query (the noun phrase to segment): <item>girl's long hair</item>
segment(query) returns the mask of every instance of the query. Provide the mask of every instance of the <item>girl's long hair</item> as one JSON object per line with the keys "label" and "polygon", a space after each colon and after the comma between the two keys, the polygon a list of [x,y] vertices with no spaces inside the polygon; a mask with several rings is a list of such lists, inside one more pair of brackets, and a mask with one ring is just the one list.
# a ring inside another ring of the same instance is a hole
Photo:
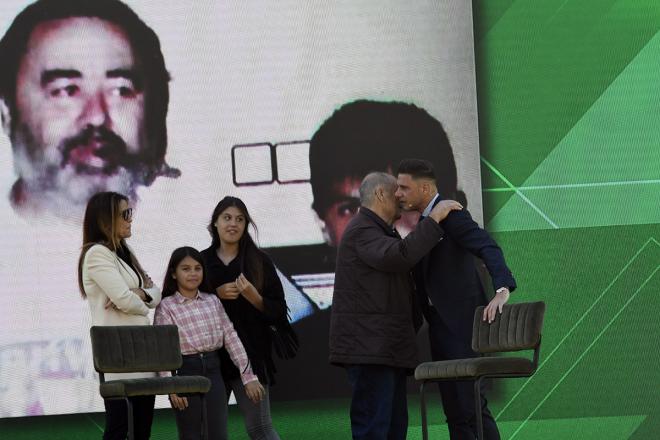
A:
{"label": "girl's long hair", "polygon": [[186,246],[178,248],[173,251],[168,264],[162,286],[162,297],[164,298],[175,294],[178,289],[178,285],[176,280],[173,276],[176,272],[176,270],[181,261],[187,257],[190,257],[202,266],[203,274],[199,290],[206,293],[211,292],[208,286],[206,274],[206,270],[202,255],[193,247]]}
{"label": "girl's long hair", "polygon": [[86,298],[86,293],[84,289],[82,277],[82,268],[85,256],[90,247],[96,244],[101,244],[107,247],[115,253],[120,247],[125,249],[129,254],[133,265],[142,279],[145,279],[145,273],[141,266],[135,257],[130,251],[123,239],[118,239],[116,228],[117,222],[121,215],[119,207],[122,200],[128,203],[128,199],[125,195],[114,192],[99,192],[92,196],[87,203],[83,221],[83,238],[82,246],[78,262],[78,284],[80,293],[83,298]]}
{"label": "girl's long hair", "polygon": [[219,216],[229,207],[235,207],[240,211],[245,218],[246,226],[242,236],[239,240],[239,251],[238,255],[240,267],[240,270],[255,287],[258,291],[262,291],[264,280],[264,260],[265,256],[261,250],[257,247],[248,230],[248,226],[252,226],[257,234],[258,232],[257,227],[250,216],[246,206],[242,200],[236,197],[226,196],[217,204],[213,212],[210,222],[208,226],[208,230],[212,238],[212,247],[218,250],[221,246],[221,242],[215,224]]}

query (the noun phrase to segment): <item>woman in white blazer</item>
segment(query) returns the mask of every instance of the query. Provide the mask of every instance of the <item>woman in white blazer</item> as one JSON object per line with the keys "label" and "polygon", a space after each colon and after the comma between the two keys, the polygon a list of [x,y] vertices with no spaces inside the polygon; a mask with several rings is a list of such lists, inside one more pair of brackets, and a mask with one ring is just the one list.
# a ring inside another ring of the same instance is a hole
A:
{"label": "woman in white blazer", "polygon": [[[94,195],[87,204],[83,224],[83,243],[78,266],[78,279],[81,295],[88,300],[92,319],[92,325],[150,325],[149,309],[156,307],[161,299],[161,293],[142,268],[125,241],[131,234],[132,212],[126,196],[113,192],[102,192]],[[126,439],[128,422],[126,401],[121,400],[105,400],[106,417],[103,440]],[[154,396],[133,397],[135,439],[148,439],[150,435],[154,405]],[[150,377],[153,373],[127,373],[125,374],[107,374],[106,379]]]}

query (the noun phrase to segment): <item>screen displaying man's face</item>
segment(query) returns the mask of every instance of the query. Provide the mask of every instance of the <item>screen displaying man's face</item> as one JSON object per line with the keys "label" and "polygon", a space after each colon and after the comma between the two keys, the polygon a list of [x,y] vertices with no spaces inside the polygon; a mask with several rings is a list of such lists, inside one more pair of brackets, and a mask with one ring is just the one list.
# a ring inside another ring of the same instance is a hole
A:
{"label": "screen displaying man's face", "polygon": [[321,217],[324,224],[324,235],[329,244],[337,247],[349,222],[357,212],[360,206],[359,191],[360,183],[359,179],[347,177],[343,181],[334,183],[331,188],[330,194],[332,195],[329,206],[324,212]]}
{"label": "screen displaying man's face", "polygon": [[[356,215],[360,206],[359,191],[361,179],[347,177],[342,182],[338,182],[332,185],[331,191],[332,197],[332,202],[322,216],[326,241],[333,246],[338,246],[346,228],[351,219]],[[397,215],[397,219],[395,226],[400,233],[405,236],[413,230],[420,214],[413,212],[402,212]]]}
{"label": "screen displaying man's face", "polygon": [[144,144],[144,97],[132,48],[124,31],[116,25],[97,18],[76,17],[43,22],[33,30],[19,68],[16,83],[16,103],[18,120],[11,135],[16,169],[28,190],[33,182],[38,182],[41,189],[52,190],[75,204],[84,204],[95,191],[112,190],[130,194],[132,185],[131,166],[132,158],[148,146]]}

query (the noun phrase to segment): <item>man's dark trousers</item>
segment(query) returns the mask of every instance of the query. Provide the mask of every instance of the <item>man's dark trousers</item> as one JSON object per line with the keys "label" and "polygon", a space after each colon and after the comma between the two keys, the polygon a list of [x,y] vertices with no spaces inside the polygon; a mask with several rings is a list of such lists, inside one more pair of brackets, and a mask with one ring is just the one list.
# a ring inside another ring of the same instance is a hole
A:
{"label": "man's dark trousers", "polygon": [[408,423],[406,383],[406,369],[376,365],[352,365],[347,367],[348,377],[353,390],[350,414],[353,439],[360,440],[402,440],[406,438]]}

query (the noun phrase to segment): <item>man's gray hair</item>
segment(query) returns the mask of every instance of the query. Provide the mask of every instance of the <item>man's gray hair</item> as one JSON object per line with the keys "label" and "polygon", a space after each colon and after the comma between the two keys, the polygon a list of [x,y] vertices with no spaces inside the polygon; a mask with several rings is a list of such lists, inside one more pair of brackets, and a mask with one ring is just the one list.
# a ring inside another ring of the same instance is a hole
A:
{"label": "man's gray hair", "polygon": [[371,172],[365,176],[361,183],[359,191],[361,205],[368,207],[373,206],[375,199],[375,193],[377,188],[381,187],[386,191],[392,193],[396,192],[397,182],[393,175],[383,172]]}

